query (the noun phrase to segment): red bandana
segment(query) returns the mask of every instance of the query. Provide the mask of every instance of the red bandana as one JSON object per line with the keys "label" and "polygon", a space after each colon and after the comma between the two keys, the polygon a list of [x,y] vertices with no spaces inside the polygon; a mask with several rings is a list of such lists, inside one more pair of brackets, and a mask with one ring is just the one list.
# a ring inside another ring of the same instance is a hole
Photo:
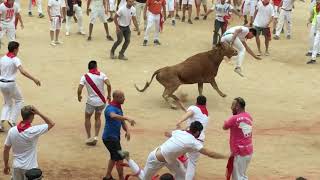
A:
{"label": "red bandana", "polygon": [[320,4],[317,4],[316,7],[316,11],[319,12],[320,10]]}
{"label": "red bandana", "polygon": [[94,74],[99,76],[100,75],[100,71],[96,68],[92,69],[91,70],[90,68],[89,73]]}
{"label": "red bandana", "polygon": [[20,133],[31,127],[31,122],[30,121],[26,121],[24,124],[22,121],[17,125],[18,132]]}
{"label": "red bandana", "polygon": [[122,109],[121,104],[118,103],[114,101],[112,101],[108,104],[114,106],[120,109]]}
{"label": "red bandana", "polygon": [[11,5],[10,6],[8,2],[5,2],[4,5],[8,8],[12,8],[13,6],[13,4]]}
{"label": "red bandana", "polygon": [[201,112],[207,116],[208,116],[208,112],[206,106],[204,105],[196,105],[201,111]]}
{"label": "red bandana", "polygon": [[16,55],[14,53],[10,52],[9,51],[6,55],[10,58],[14,58]]}
{"label": "red bandana", "polygon": [[270,3],[268,2],[269,3],[262,2],[264,6],[266,6]]}

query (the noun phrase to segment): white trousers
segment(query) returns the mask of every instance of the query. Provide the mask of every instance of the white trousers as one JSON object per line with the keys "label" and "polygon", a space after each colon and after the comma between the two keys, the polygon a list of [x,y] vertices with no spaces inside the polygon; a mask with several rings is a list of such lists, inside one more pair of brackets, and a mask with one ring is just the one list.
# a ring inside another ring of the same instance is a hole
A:
{"label": "white trousers", "polygon": [[[74,4],[73,7],[73,9],[77,18],[78,22],[78,30],[79,32],[83,32],[84,28],[83,30],[83,16],[82,9],[78,4]],[[66,21],[66,32],[70,32],[70,27],[72,16],[67,16]]]}
{"label": "white trousers", "polygon": [[23,99],[20,91],[16,83],[14,82],[6,83],[0,82],[0,88],[4,98],[4,103],[1,114],[1,120],[8,120],[14,122],[12,123],[16,123],[21,109],[23,105]]}
{"label": "white trousers", "polygon": [[6,34],[7,38],[9,42],[14,41],[15,41],[15,37],[16,31],[14,24],[9,25],[5,25],[1,23],[1,26],[2,28],[0,32],[0,39],[2,40],[4,35]]}
{"label": "white trousers", "polygon": [[109,10],[110,12],[114,12],[118,9],[116,9],[117,4],[116,6],[116,0],[109,0]]}
{"label": "white trousers", "polygon": [[244,156],[240,156],[238,155],[234,157],[233,168],[232,176],[232,180],[248,180],[248,176],[247,178],[246,173],[247,169],[252,157],[252,155]]}
{"label": "white trousers", "polygon": [[[140,25],[141,18],[141,14],[143,14],[144,9],[146,5],[146,3],[135,2],[136,16],[136,20],[137,18],[138,25]],[[147,25],[147,22],[148,21],[144,20],[144,29]]]}
{"label": "white trousers", "polygon": [[152,12],[148,12],[147,15],[147,25],[144,37],[144,40],[148,40],[150,31],[154,23],[155,26],[154,39],[155,40],[159,40],[160,26],[160,14],[156,15],[151,13]]}
{"label": "white trousers", "polygon": [[[234,42],[233,45],[238,51],[238,55],[236,61],[236,67],[241,67],[242,64],[244,59],[246,49],[245,48],[240,39],[237,37]],[[229,35],[222,36],[221,41],[222,42],[224,42],[231,43],[231,42],[233,35],[234,34],[227,34]]]}
{"label": "white trousers", "polygon": [[174,176],[175,178],[175,180],[185,180],[185,170],[183,166],[176,160],[175,162],[171,163],[166,163],[158,161],[155,154],[156,153],[156,149],[149,154],[145,167],[142,171],[137,164],[132,160],[129,160],[128,165],[129,163],[129,166],[135,174],[139,173],[138,177],[139,177],[140,180],[151,180],[152,178],[156,173],[158,171],[163,167],[166,166]]}
{"label": "white trousers", "polygon": [[277,25],[276,30],[276,36],[280,36],[281,31],[284,25],[285,22],[286,25],[287,35],[291,35],[292,22],[291,19],[291,11],[286,11],[282,9],[281,8],[280,12]]}
{"label": "white trousers", "polygon": [[[313,50],[315,37],[317,32],[316,27],[317,26],[312,24],[310,29],[309,40],[309,48],[308,52],[311,52],[312,54]],[[320,49],[319,49],[318,54],[320,50]]]}
{"label": "white trousers", "polygon": [[[36,0],[36,4],[38,9],[38,13],[43,13],[42,8],[42,0]],[[28,11],[31,12],[32,12],[32,0],[29,0],[29,4]]]}
{"label": "white trousers", "polygon": [[312,55],[311,59],[314,60],[316,60],[317,55],[320,49],[320,30],[317,30],[314,40],[314,43],[312,51]]}
{"label": "white trousers", "polygon": [[200,153],[198,152],[191,152],[193,153],[188,153],[188,158],[187,167],[186,176],[185,180],[193,180],[195,175],[196,166],[196,162],[197,162],[200,156]]}

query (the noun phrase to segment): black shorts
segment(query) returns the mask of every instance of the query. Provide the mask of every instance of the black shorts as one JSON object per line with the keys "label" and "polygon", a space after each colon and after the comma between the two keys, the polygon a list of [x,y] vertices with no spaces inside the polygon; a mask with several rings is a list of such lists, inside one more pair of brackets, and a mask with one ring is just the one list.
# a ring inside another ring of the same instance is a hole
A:
{"label": "black shorts", "polygon": [[119,140],[109,139],[103,139],[103,142],[110,153],[111,160],[115,161],[119,161],[124,159],[118,154],[119,149],[120,150],[122,150],[121,145]]}

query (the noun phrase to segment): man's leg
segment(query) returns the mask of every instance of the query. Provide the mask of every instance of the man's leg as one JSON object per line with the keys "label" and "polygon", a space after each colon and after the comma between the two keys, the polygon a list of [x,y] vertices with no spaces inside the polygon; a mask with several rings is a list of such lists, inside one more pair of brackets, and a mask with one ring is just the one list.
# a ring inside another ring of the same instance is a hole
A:
{"label": "man's leg", "polygon": [[192,12],[192,5],[189,4],[188,7],[188,23],[191,24],[192,24],[191,18]]}
{"label": "man's leg", "polygon": [[107,172],[105,177],[108,178],[112,177],[112,173],[111,175],[114,165],[115,165],[115,161],[114,161],[110,159],[108,162]]}
{"label": "man's leg", "polygon": [[72,16],[66,16],[66,23],[65,28],[66,26],[66,35],[69,36],[70,34],[70,28],[71,20]]}
{"label": "man's leg", "polygon": [[265,49],[266,47],[265,53],[267,54],[264,54],[268,56],[269,54],[269,46],[270,38],[268,34],[265,34],[268,32],[265,32],[264,36],[265,40]]}
{"label": "man's leg", "polygon": [[309,49],[306,55],[309,56],[313,55],[312,54],[312,51],[314,43],[315,36],[316,32],[316,26],[312,24],[310,29],[309,38]]}
{"label": "man's leg", "polygon": [[200,12],[201,0],[195,0],[196,12],[196,18],[195,16],[194,20],[199,20]]}
{"label": "man's leg", "polygon": [[274,38],[274,39],[278,40],[276,39],[279,39],[280,34],[284,24],[284,10],[281,9],[280,12],[278,20],[279,20],[277,26],[276,30],[276,34]]}
{"label": "man's leg", "polygon": [[244,46],[240,40],[239,38],[235,38],[237,39],[233,42],[235,43],[233,44],[236,49],[238,49],[238,56],[236,61],[236,65],[235,72],[239,74],[241,76],[243,76],[241,69],[241,66],[243,62],[245,54],[245,50],[246,51]]}
{"label": "man's leg", "polygon": [[104,24],[104,28],[106,33],[106,36],[109,41],[113,41],[113,38],[110,36],[108,28],[108,23],[106,22],[104,23],[102,24]]}
{"label": "man's leg", "polygon": [[214,46],[217,45],[218,38],[218,34],[220,26],[220,22],[217,20],[215,20],[214,27],[213,40],[213,44]]}
{"label": "man's leg", "polygon": [[238,179],[244,180],[248,180],[248,177],[246,176],[246,172],[252,156],[251,155],[245,156],[239,156],[239,155],[234,157],[233,169],[232,176],[232,180],[240,180]]}
{"label": "man's leg", "polygon": [[124,180],[123,166],[121,165],[119,165],[123,163],[123,160],[116,161],[117,164],[116,165],[117,173],[118,171],[119,180]]}
{"label": "man's leg", "polygon": [[56,29],[55,34],[55,40],[56,44],[61,44],[61,42],[59,40],[60,29]]}
{"label": "man's leg", "polygon": [[130,43],[131,33],[131,31],[129,27],[126,27],[124,31],[123,30],[123,34],[125,41],[122,46],[122,48],[119,53],[119,59],[126,60],[128,59],[124,56],[124,54],[127,48]]}
{"label": "man's leg", "polygon": [[91,40],[92,36],[91,38],[93,28],[93,24],[91,23],[89,23],[89,31],[88,40]]}
{"label": "man's leg", "polygon": [[18,116],[20,115],[22,106],[23,106],[23,100],[20,90],[17,86],[18,85],[14,86],[13,93],[13,97],[12,95],[15,105],[14,103],[13,109],[11,114],[10,119],[12,122],[12,123],[16,124],[17,122]]}
{"label": "man's leg", "polygon": [[135,4],[136,12],[136,17],[138,25],[139,26],[140,26],[141,14],[143,11],[144,3],[136,2],[135,1],[136,5]]}
{"label": "man's leg", "polygon": [[185,13],[187,9],[188,5],[186,4],[181,5],[183,6],[182,11],[182,22],[186,21],[185,20]]}
{"label": "man's leg", "polygon": [[193,152],[188,154],[188,163],[186,172],[186,176],[185,179],[188,180],[193,180],[195,175],[196,169],[196,163],[198,160],[200,156],[200,153],[198,152]]}
{"label": "man's leg", "polygon": [[152,179],[152,178],[158,170],[160,170],[166,163],[161,162],[157,159],[155,154],[156,152],[156,150],[155,150],[151,152],[148,157],[143,171],[144,173],[144,180],[148,180]]}
{"label": "man's leg", "polygon": [[104,106],[100,106],[102,107],[97,107],[97,110],[95,112],[95,138],[98,137],[101,126],[101,117],[102,111],[104,108]]}
{"label": "man's leg", "polygon": [[147,15],[147,25],[144,35],[144,40],[143,44],[144,46],[147,45],[148,40],[149,38],[149,34],[151,29],[154,22],[154,15],[152,13],[148,12]]}
{"label": "man's leg", "polygon": [[166,165],[166,166],[170,171],[170,172],[174,174],[175,178],[175,180],[193,180],[191,179],[187,179],[186,176],[186,171],[182,164],[177,161],[179,160],[177,160],[174,162],[169,164],[168,162]]}
{"label": "man's leg", "polygon": [[90,118],[91,120],[92,112],[91,114],[87,112],[85,112],[85,127],[87,135],[88,141],[91,137],[91,123]]}
{"label": "man's leg", "polygon": [[26,171],[22,169],[17,168],[13,168],[12,176],[12,180],[27,180],[25,176],[25,173]]}
{"label": "man's leg", "polygon": [[256,41],[257,46],[258,50],[260,56],[262,52],[261,51],[260,36],[260,32],[261,34],[260,28],[255,28],[257,29],[256,40]]}
{"label": "man's leg", "polygon": [[1,114],[1,121],[6,121],[10,120],[10,115],[12,111],[13,103],[12,92],[13,92],[10,86],[11,86],[10,84],[6,83],[4,83],[0,82],[1,87],[1,91],[3,95],[4,101],[4,103]]}
{"label": "man's leg", "polygon": [[117,40],[113,45],[111,49],[110,56],[111,59],[115,59],[116,57],[114,55],[116,49],[121,43],[123,39],[123,31],[121,27],[120,26],[120,30],[121,31],[117,32]]}
{"label": "man's leg", "polygon": [[289,11],[287,12],[286,13],[287,30],[287,39],[290,39],[291,38],[292,24],[291,13],[293,12]]}
{"label": "man's leg", "polygon": [[75,10],[75,14],[77,18],[78,22],[77,21],[78,25],[78,31],[81,35],[85,35],[83,24],[83,14],[81,6],[80,8],[79,5],[75,5],[74,8]]}
{"label": "man's leg", "polygon": [[320,47],[319,49],[320,43],[320,31],[317,31],[314,41],[314,44],[312,52],[311,60],[306,63],[308,64],[312,64],[316,63],[317,52],[318,54]]}
{"label": "man's leg", "polygon": [[36,0],[37,7],[38,9],[39,17],[42,18],[44,17],[42,9],[42,0]]}
{"label": "man's leg", "polygon": [[156,45],[160,45],[159,39],[160,29],[160,15],[155,15],[157,16],[154,16],[155,29],[154,36],[154,42]]}
{"label": "man's leg", "polygon": [[32,0],[29,0],[28,8],[28,12],[29,16],[32,16]]}

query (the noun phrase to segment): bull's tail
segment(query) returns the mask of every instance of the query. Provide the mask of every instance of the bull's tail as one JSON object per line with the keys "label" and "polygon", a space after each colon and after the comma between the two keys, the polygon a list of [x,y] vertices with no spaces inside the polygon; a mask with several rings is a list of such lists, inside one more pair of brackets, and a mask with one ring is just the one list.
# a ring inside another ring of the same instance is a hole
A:
{"label": "bull's tail", "polygon": [[159,73],[161,69],[158,69],[158,70],[154,72],[152,76],[150,81],[149,82],[147,81],[143,89],[139,89],[135,83],[134,85],[137,91],[142,92],[143,92],[149,87],[153,80],[155,76]]}

